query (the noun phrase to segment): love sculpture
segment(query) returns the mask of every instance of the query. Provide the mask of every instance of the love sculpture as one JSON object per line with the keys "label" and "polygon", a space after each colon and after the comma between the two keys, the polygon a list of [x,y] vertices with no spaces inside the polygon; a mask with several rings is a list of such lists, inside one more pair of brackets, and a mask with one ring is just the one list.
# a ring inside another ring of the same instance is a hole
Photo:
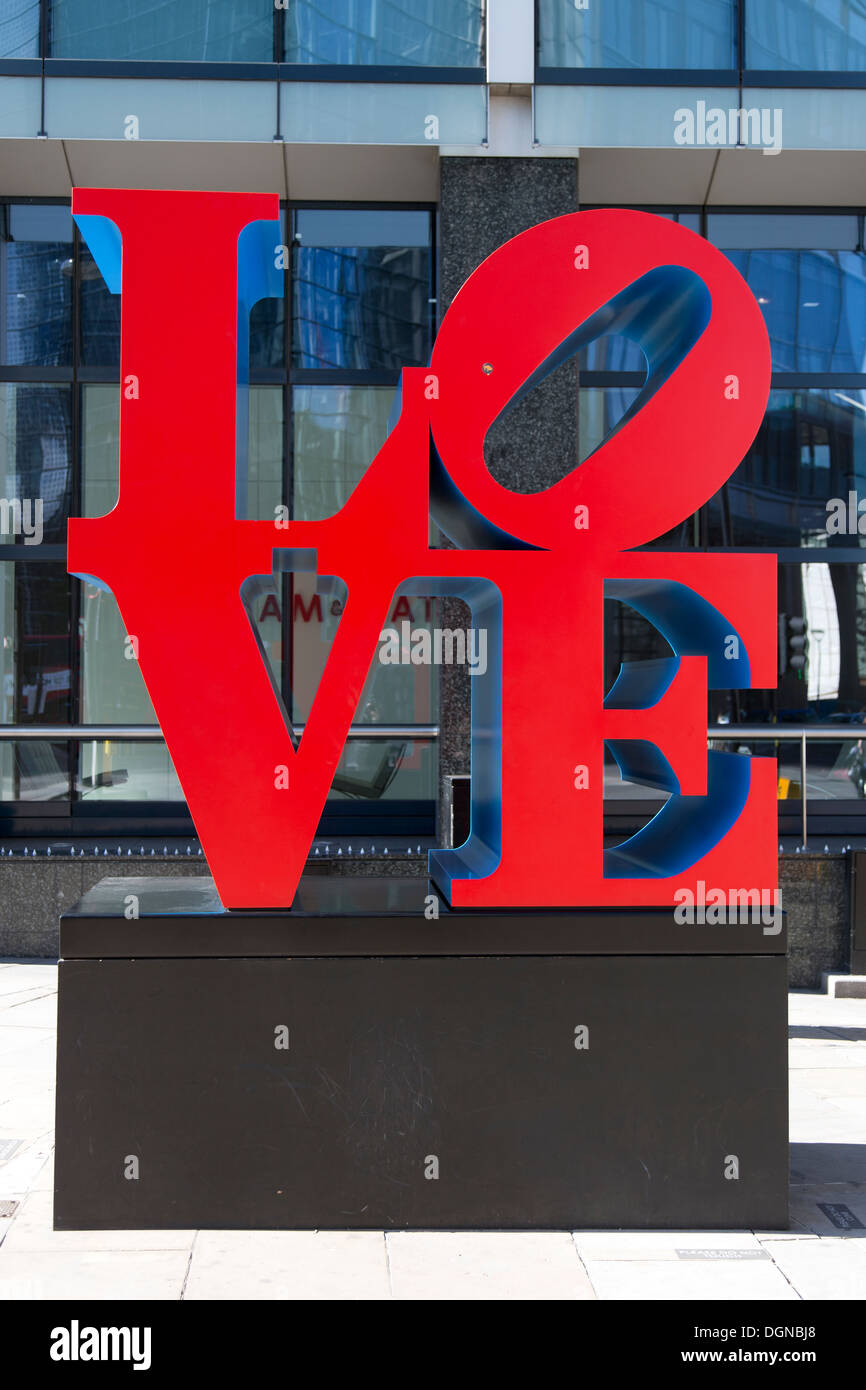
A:
{"label": "love sculpture", "polygon": [[[111,290],[122,293],[120,499],[110,515],[69,523],[69,570],[109,586],[116,598],[222,902],[238,909],[291,905],[396,590],[463,597],[490,641],[490,673],[472,684],[472,833],[465,846],[431,852],[430,874],[452,905],[479,908],[667,905],[683,886],[776,885],[775,763],[706,750],[706,690],[775,686],[775,557],[635,551],[686,519],[718,490],[743,458],[760,425],[771,381],[769,343],[759,308],[740,274],[710,243],[666,219],[631,211],[580,212],[537,225],[501,247],[471,276],[444,317],[429,367],[402,371],[402,408],[391,434],[342,510],[324,522],[239,520],[236,503],[248,418],[244,403],[251,305],[282,290],[277,199],[271,195],[78,189],[72,211]],[[497,484],[485,466],[483,444],[491,423],[583,345],[614,332],[636,341],[648,361],[645,385],[617,427],[586,461],[544,492],[519,495]],[[344,579],[349,596],[300,742],[263,660],[242,596],[244,584],[277,568],[313,570]],[[606,697],[603,688],[603,597],[630,604],[661,631],[674,654],[667,660],[626,664]],[[615,849],[603,851],[603,761],[606,742],[624,777],[670,793],[665,806],[644,829]],[[186,338],[175,326],[180,308],[208,352],[191,373]],[[458,548],[429,547],[430,515]],[[546,847],[553,839],[569,848],[552,861]]]}
{"label": "love sculpture", "polygon": [[[750,447],[767,402],[771,357],[760,311],[742,278],[718,250],[675,223],[637,212],[589,211],[539,224],[498,249],[468,280],[445,315],[428,368],[405,369],[394,427],[342,510],[324,521],[242,519],[250,306],[281,288],[277,198],[259,195],[76,190],[73,212],[111,290],[122,293],[120,499],[109,515],[69,522],[69,568],[114,592],[213,875],[105,877],[61,921],[55,1218],[58,1228],[577,1228],[767,1229],[787,1223],[785,922],[677,914],[673,903],[768,900],[777,882],[774,762],[706,750],[707,692],[775,684],[775,557],[640,550],[689,516],[720,488]],[[465,845],[430,852],[429,878],[381,871],[368,877],[302,872],[396,592],[463,597],[487,639],[487,668],[471,681],[471,834]],[[607,440],[557,484],[527,496],[502,488],[487,470],[482,446],[492,423],[589,341],[616,332],[636,341],[648,361],[644,388]],[[273,685],[244,598],[284,569],[342,578],[349,594],[300,740]],[[625,777],[668,793],[661,811],[629,840],[606,850],[602,828],[605,746]],[[603,599],[631,605],[667,639],[669,658],[625,664],[604,691]],[[180,314],[208,350],[204,366],[190,369]],[[452,544],[429,546],[431,517]]]}

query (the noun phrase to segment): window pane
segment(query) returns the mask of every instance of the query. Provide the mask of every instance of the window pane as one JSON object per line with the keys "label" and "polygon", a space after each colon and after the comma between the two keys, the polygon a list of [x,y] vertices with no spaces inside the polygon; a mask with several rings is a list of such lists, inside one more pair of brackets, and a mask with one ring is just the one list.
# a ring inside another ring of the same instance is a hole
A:
{"label": "window pane", "polygon": [[864,372],[866,360],[866,255],[853,251],[730,250],[726,253],[747,281],[764,314],[771,341],[773,370],[792,372]]}
{"label": "window pane", "polygon": [[[308,520],[323,519],[342,508],[385,439],[394,393],[393,388],[337,387],[295,387],[293,394],[294,430],[294,518]],[[292,650],[288,668],[292,695],[292,718],[306,720],[345,604],[346,592],[343,582],[310,574],[287,574],[282,602],[290,605],[292,617]],[[432,798],[436,795],[437,757],[434,745],[404,740],[351,741],[343,755],[332,795],[367,798]],[[355,723],[424,723],[436,721],[438,679],[432,666],[392,665],[381,661],[376,653],[355,718]],[[438,604],[433,599],[396,595],[389,618],[401,635],[406,621],[412,631],[437,623]],[[279,641],[280,610],[274,600],[258,600],[260,641],[273,645]]]}
{"label": "window pane", "polygon": [[737,691],[739,717],[744,721],[768,719],[782,723],[839,722],[863,722],[866,711],[866,566],[849,563],[827,563],[823,559],[803,564],[785,563],[779,566],[779,679],[776,691]]}
{"label": "window pane", "polygon": [[350,799],[368,802],[394,800],[434,800],[437,794],[438,756],[435,743],[408,739],[391,741],[355,739],[348,742],[337,769],[328,802]]}
{"label": "window pane", "polygon": [[538,9],[540,67],[731,69],[734,65],[735,11],[734,0],[619,0],[614,4],[601,3],[578,9],[572,0],[539,0]]}
{"label": "window pane", "polygon": [[[293,572],[246,586],[244,596],[258,643],[277,686],[283,689],[293,725],[302,724],[309,718],[346,602],[346,585],[335,577]],[[432,799],[436,794],[436,750],[429,743],[398,737],[391,739],[351,739],[343,752],[331,791],[332,799],[359,798],[369,802],[385,799]],[[377,648],[353,721],[359,724],[410,724],[436,722],[438,683],[429,666],[395,665],[380,661]],[[432,625],[438,610],[435,600],[398,595],[394,598],[390,619],[397,625],[408,622],[413,632]],[[285,615],[290,615],[290,648],[283,672],[283,635]]]}
{"label": "window pane", "polygon": [[72,335],[73,237],[71,216],[68,206],[22,205],[0,208],[0,358],[7,365],[66,366],[72,361]]}
{"label": "window pane", "polygon": [[422,365],[429,360],[432,281],[429,214],[425,212],[332,212],[321,210],[296,214],[293,290],[293,362],[296,367],[388,370],[396,372],[406,365]]}
{"label": "window pane", "polygon": [[646,358],[637,343],[621,334],[601,336],[580,349],[577,355],[578,366],[581,371],[633,372],[640,372],[645,375],[647,367]]}
{"label": "window pane", "polygon": [[[251,369],[284,368],[286,364],[286,303],[284,288],[280,298],[271,297],[255,302],[250,313],[249,364]],[[275,255],[278,249],[287,247],[289,236],[287,229],[287,213],[282,208],[279,213],[279,230],[274,239],[275,262],[283,268],[285,281],[288,270],[287,258],[282,251],[279,258]]]}
{"label": "window pane", "polygon": [[[778,684],[775,690],[710,691],[708,723],[730,727],[730,741],[711,743],[715,750],[779,758],[780,798],[799,799],[802,791],[798,742],[773,740],[773,727],[819,723],[866,724],[866,565],[818,562],[780,564],[778,575]],[[866,727],[863,740],[811,741],[808,750],[808,799],[847,800],[866,797]],[[622,660],[644,660],[669,654],[662,638],[627,605],[605,602],[605,677],[608,690]],[[652,799],[652,790],[618,782],[617,769],[605,767],[605,794],[615,798]],[[743,743],[737,736],[737,723],[767,724],[767,743]]]}
{"label": "window pane", "polygon": [[64,724],[70,721],[70,638],[69,630],[70,579],[61,563],[1,562],[0,567],[0,614],[2,618],[2,650],[0,654],[0,676],[2,680],[2,723],[7,724]]}
{"label": "window pane", "polygon": [[53,58],[272,62],[274,0],[144,0],[51,0],[50,54]]}
{"label": "window pane", "polygon": [[68,801],[71,787],[70,770],[70,743],[35,740],[4,742],[0,746],[0,801]]}
{"label": "window pane", "polygon": [[81,409],[83,516],[101,516],[107,514],[116,504],[118,497],[118,471],[120,387],[114,385],[86,385],[81,390]]}
{"label": "window pane", "polygon": [[165,746],[160,742],[141,743],[111,739],[81,741],[76,790],[81,799],[88,801],[184,801],[183,793]]}
{"label": "window pane", "polygon": [[23,58],[39,56],[39,33],[40,13],[39,0],[4,0],[3,10],[0,14],[0,57]]}
{"label": "window pane", "polygon": [[280,368],[285,366],[285,341],[286,305],[284,299],[268,298],[253,305],[250,315],[250,368],[255,369]]}
{"label": "window pane", "polygon": [[[603,604],[604,638],[604,676],[606,693],[612,688],[623,663],[671,657],[672,653],[669,644],[652,624],[627,603],[605,597]],[[604,797],[607,809],[616,809],[606,804],[635,800],[660,803],[667,799],[664,792],[648,786],[623,780],[610,748],[605,744],[604,755]]]}
{"label": "window pane", "polygon": [[377,247],[401,245],[427,247],[430,241],[430,217],[428,212],[420,210],[380,209],[348,209],[301,209],[295,213],[295,235],[298,242],[309,247]]}
{"label": "window pane", "polygon": [[36,545],[42,542],[65,542],[71,495],[71,388],[67,386],[2,383],[0,391],[0,543]]}
{"label": "window pane", "polygon": [[286,501],[283,484],[283,470],[285,435],[282,387],[251,387],[249,393],[250,422],[249,445],[249,467],[246,506],[242,507],[239,514],[248,518],[274,520],[276,507]]}
{"label": "window pane", "polygon": [[293,485],[293,516],[299,520],[320,520],[332,515],[341,508],[383,444],[387,433],[387,421],[394,399],[394,389],[389,387],[318,386],[295,388],[293,392]]}
{"label": "window pane", "polygon": [[636,387],[580,388],[578,416],[579,456],[581,462],[598,448],[611,432],[639,394],[640,388]]}
{"label": "window pane", "polygon": [[727,485],[707,504],[708,540],[711,545],[778,547],[787,546],[848,547],[866,544],[866,536],[859,533],[858,499],[866,500],[866,391],[843,389],[790,392],[773,390],[757,439]]}
{"label": "window pane", "polygon": [[859,217],[855,214],[836,214],[710,213],[707,219],[707,237],[717,246],[724,249],[785,249],[808,250],[818,247],[824,250],[857,250],[859,245]]}
{"label": "window pane", "polygon": [[[244,517],[274,520],[276,506],[284,501],[283,476],[284,439],[283,394],[281,387],[254,386],[249,389],[250,421],[248,473],[238,491],[241,504],[238,514]],[[82,388],[81,425],[82,437],[83,515],[102,516],[112,509],[118,499],[119,423],[120,390],[118,385],[89,384]]]}
{"label": "window pane", "polygon": [[[109,591],[88,583],[81,583],[80,643],[81,647],[81,700],[82,722],[89,724],[153,724],[158,723],[136,660],[126,658],[127,636],[115,599]],[[183,800],[183,793],[163,743],[128,743],[101,739],[81,744],[79,791],[89,800]]]}
{"label": "window pane", "polygon": [[[282,603],[290,605],[292,643],[289,666],[293,722],[302,722],[308,719],[347,598],[346,585],[336,578],[297,573],[287,576]],[[350,740],[342,756],[330,795],[367,800],[433,798],[436,794],[436,750],[430,743],[397,738],[385,740]],[[433,665],[393,664],[386,638],[377,648],[353,721],[360,725],[436,723],[438,680]],[[384,630],[394,634],[396,642],[409,635],[409,648],[421,629],[431,633],[438,622],[439,606],[436,599],[396,594]],[[273,599],[257,599],[260,642],[273,648],[281,618]]]}
{"label": "window pane", "polygon": [[[747,455],[726,484],[694,517],[687,518],[674,530],[650,543],[648,548],[665,550],[697,547],[816,548],[826,552],[841,548],[866,547],[866,391],[854,388],[771,390],[763,422]],[[616,423],[637,391],[617,388],[582,388],[580,395],[581,458],[594,448]]]}
{"label": "window pane", "polygon": [[756,3],[746,5],[746,67],[754,69],[785,70],[848,71],[866,71],[866,6],[862,0],[760,0]]}
{"label": "window pane", "polygon": [[465,67],[482,65],[483,12],[481,0],[357,0],[351,5],[345,0],[293,0],[286,13],[286,62],[330,65],[359,64]]}
{"label": "window pane", "polygon": [[154,711],[145,687],[137,661],[126,656],[128,648],[127,633],[114,597],[109,590],[88,582],[82,582],[80,627],[82,666],[81,707],[83,723],[156,723]]}
{"label": "window pane", "polygon": [[120,330],[121,296],[110,292],[83,238],[80,243],[80,348],[82,365],[119,368],[120,358]]}
{"label": "window pane", "polygon": [[[807,794],[810,816],[821,809],[814,803],[840,800],[847,801],[863,798],[866,785],[866,739],[855,738],[843,741],[810,740],[807,749]],[[799,790],[801,775],[799,744],[794,740],[778,744],[779,799],[787,801],[786,810],[798,814]],[[841,714],[832,717],[832,722],[860,724],[861,720]]]}

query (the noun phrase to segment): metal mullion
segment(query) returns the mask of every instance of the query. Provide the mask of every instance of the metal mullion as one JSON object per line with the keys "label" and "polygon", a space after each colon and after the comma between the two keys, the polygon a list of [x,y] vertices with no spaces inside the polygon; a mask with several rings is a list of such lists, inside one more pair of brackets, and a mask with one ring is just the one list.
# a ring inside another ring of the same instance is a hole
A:
{"label": "metal mullion", "polygon": [[866,85],[866,72],[859,70],[796,70],[744,69],[744,86],[749,89],[813,89],[821,91],[863,90]]}
{"label": "metal mullion", "polygon": [[[849,215],[853,216],[862,215],[863,205],[862,199],[846,204],[824,204],[805,207],[789,204],[769,204],[758,202],[748,204],[732,203],[713,205],[713,213],[743,214],[766,213],[776,215]],[[639,211],[661,213],[700,213],[702,205],[693,203],[647,202],[616,203],[616,207]],[[582,205],[581,211],[608,210],[611,204],[588,202]],[[740,247],[727,249],[745,250],[752,249]],[[814,250],[823,248],[809,247],[800,249]],[[765,249],[797,249],[799,248],[763,248]],[[835,248],[840,249],[858,249],[854,248]]]}
{"label": "metal mullion", "polygon": [[395,211],[436,212],[437,204],[428,200],[412,201],[401,200],[321,199],[298,199],[290,199],[287,206],[293,213],[306,210],[367,211]]}
{"label": "metal mullion", "polygon": [[784,390],[866,390],[866,373],[848,373],[840,371],[827,373],[815,372],[772,372],[771,377],[771,385],[773,389]]}
{"label": "metal mullion", "polygon": [[[73,375],[72,394],[72,485],[70,503],[70,513],[82,517],[84,495],[82,418],[81,383],[79,377],[81,362],[81,238],[78,228],[74,224],[73,231],[72,361]],[[81,724],[81,639],[80,630],[81,608],[81,580],[73,579],[70,586],[70,720],[73,725]],[[70,742],[69,773],[70,777],[69,798],[70,806],[80,799],[78,792],[81,752],[81,741]]]}
{"label": "metal mullion", "polygon": [[624,389],[643,386],[646,381],[646,374],[638,371],[619,371],[611,369],[607,370],[580,370],[580,387],[585,388],[607,388]]}
{"label": "metal mullion", "polygon": [[[293,649],[292,626],[292,608],[295,601],[295,584],[291,570],[281,570],[282,582],[279,594],[282,616],[282,660],[281,664],[282,698],[291,724],[293,717],[293,702],[292,687],[295,670],[295,653]],[[292,387],[286,382],[284,389],[284,448],[282,455],[282,499],[289,510],[289,517],[295,517],[295,400]]]}
{"label": "metal mullion", "polygon": [[72,379],[72,367],[54,367],[27,365],[19,366],[7,365],[0,366],[0,382],[41,384],[45,385],[69,383]]}
{"label": "metal mullion", "polygon": [[[771,388],[778,390],[866,390],[866,373],[840,372],[827,373],[807,372],[773,372],[771,376]],[[646,375],[636,372],[605,370],[605,371],[581,371],[581,386],[601,388],[623,388],[644,385]],[[372,384],[389,384],[377,382]]]}
{"label": "metal mullion", "polygon": [[382,371],[375,369],[356,369],[339,367],[329,368],[291,368],[289,372],[289,381],[292,386],[305,386],[350,385],[387,387],[396,389],[400,381],[400,371]]}
{"label": "metal mullion", "polygon": [[37,138],[48,138],[45,126],[46,94],[46,74],[45,63],[48,55],[49,41],[49,0],[40,0],[39,45],[39,54],[41,63],[40,86],[40,127]]}
{"label": "metal mullion", "polygon": [[[283,485],[283,503],[287,506],[290,518],[294,518],[295,505],[294,494],[294,393],[291,381],[291,369],[293,340],[294,208],[288,202],[285,208],[285,230],[289,252],[284,273],[284,347],[285,372],[283,386],[284,412]],[[291,572],[283,570],[280,588],[281,614],[281,685],[284,705],[291,725],[293,716],[293,642],[292,627],[293,581]]]}
{"label": "metal mullion", "polygon": [[284,10],[275,4],[274,10],[272,37],[273,44],[272,55],[275,66],[274,96],[275,100],[275,128],[274,141],[282,141],[281,124],[281,101],[280,66],[284,49]]}
{"label": "metal mullion", "polygon": [[[7,295],[6,291],[8,256],[8,238],[11,234],[9,226],[9,212],[8,205],[4,203],[0,208],[0,344],[4,350],[7,339]],[[5,355],[5,351],[0,351],[0,356]]]}
{"label": "metal mullion", "polygon": [[431,353],[437,335],[439,320],[439,267],[438,263],[439,245],[437,217],[432,209],[429,214],[430,268],[428,279],[430,293],[428,297],[431,301],[429,305],[429,339]]}
{"label": "metal mullion", "polygon": [[[13,561],[13,617],[14,645],[13,656],[14,660],[13,677],[13,724],[20,725],[21,711],[20,690],[21,684],[20,673],[22,642],[19,596],[18,565]],[[12,773],[13,793],[12,800],[18,802],[21,798],[20,770],[14,742],[12,748]]]}
{"label": "metal mullion", "polygon": [[579,68],[543,67],[536,70],[536,84],[541,86],[583,87],[587,86],[649,88],[676,88],[737,87],[737,68],[701,69],[677,68],[648,68],[636,67]]}
{"label": "metal mullion", "polygon": [[89,366],[79,363],[77,370],[77,379],[79,384],[114,385],[119,387],[120,381],[119,364],[117,368]]}

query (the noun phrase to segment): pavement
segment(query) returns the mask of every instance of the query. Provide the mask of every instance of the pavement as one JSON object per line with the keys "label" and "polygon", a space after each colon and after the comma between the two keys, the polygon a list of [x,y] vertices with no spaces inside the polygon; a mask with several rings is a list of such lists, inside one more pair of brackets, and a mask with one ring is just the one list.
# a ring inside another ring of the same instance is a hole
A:
{"label": "pavement", "polygon": [[33,961],[0,963],[0,1299],[257,1300],[297,1299],[408,1300],[861,1300],[866,1294],[866,1001],[796,991],[789,996],[791,1091],[791,1229],[787,1232],[345,1232],[147,1231],[53,1232],[52,1225],[54,1075],[57,966]]}

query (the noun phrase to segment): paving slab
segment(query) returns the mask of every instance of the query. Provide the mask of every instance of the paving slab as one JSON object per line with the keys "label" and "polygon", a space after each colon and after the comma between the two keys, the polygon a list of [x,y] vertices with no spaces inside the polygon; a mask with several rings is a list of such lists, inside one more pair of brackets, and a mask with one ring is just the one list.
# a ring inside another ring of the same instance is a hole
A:
{"label": "paving slab", "polygon": [[753,1257],[761,1255],[760,1242],[752,1232],[670,1231],[575,1231],[572,1236],[582,1260],[681,1261],[680,1251],[696,1254],[711,1253],[721,1258]]}
{"label": "paving slab", "polygon": [[54,1127],[54,1090],[25,1088],[13,1094],[0,1104],[0,1126],[4,1131],[26,1139],[31,1139]]}
{"label": "paving slab", "polygon": [[7,1249],[5,1241],[0,1247],[0,1300],[134,1300],[180,1300],[189,1262],[187,1251],[26,1251]]}
{"label": "paving slab", "polygon": [[13,1001],[5,1012],[7,1019],[15,1025],[24,1028],[47,1028],[56,1026],[57,1006],[56,990],[32,994],[23,1000]]}
{"label": "paving slab", "polygon": [[51,1153],[51,1132],[41,1140],[37,1140],[16,1150],[12,1157],[0,1164],[0,1199],[27,1194],[34,1186]]}
{"label": "paving slab", "polygon": [[7,963],[0,963],[0,998],[17,995],[23,992],[56,988],[57,968],[54,964],[31,965],[24,963]]}
{"label": "paving slab", "polygon": [[862,1300],[866,1294],[866,1242],[840,1237],[821,1239],[815,1243],[765,1242],[775,1264],[784,1274],[803,1300]]}
{"label": "paving slab", "polygon": [[[866,1102],[866,1069],[861,1065],[854,1064],[840,1069],[832,1068],[832,1075],[828,1075],[828,1068],[809,1067],[801,1069],[798,1075],[798,1090],[801,1085],[822,1099],[831,1098],[835,1100],[841,1097],[859,1098],[862,1102]],[[866,1113],[866,1103],[862,1108]],[[841,1075],[836,1073],[841,1069]]]}
{"label": "paving slab", "polygon": [[566,1233],[530,1232],[389,1232],[387,1242],[393,1296],[398,1299],[474,1300],[562,1300],[591,1299],[595,1296],[570,1236]]}
{"label": "paving slab", "polygon": [[[730,1259],[700,1260],[585,1260],[588,1275],[598,1298],[631,1301],[695,1300],[794,1301],[799,1297],[773,1259],[734,1260]],[[785,1242],[785,1250],[794,1245]]]}
{"label": "paving slab", "polygon": [[378,1232],[202,1231],[195,1240],[184,1296],[185,1301],[224,1299],[258,1300],[377,1300],[389,1298],[388,1273],[384,1235]]}

